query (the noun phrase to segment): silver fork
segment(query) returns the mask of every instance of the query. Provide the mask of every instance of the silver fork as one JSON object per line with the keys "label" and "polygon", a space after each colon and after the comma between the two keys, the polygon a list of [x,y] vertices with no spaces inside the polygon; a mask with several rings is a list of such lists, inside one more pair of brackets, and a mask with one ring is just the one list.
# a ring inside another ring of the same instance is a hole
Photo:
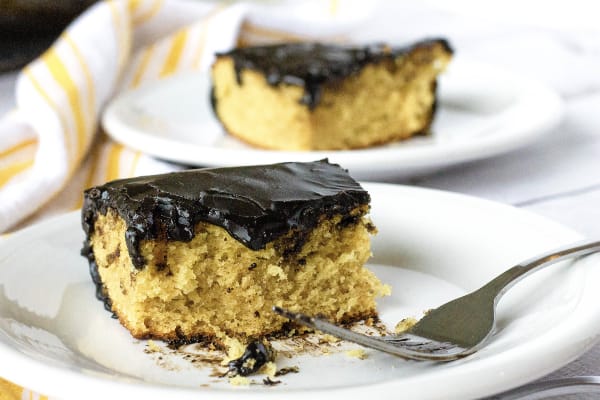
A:
{"label": "silver fork", "polygon": [[600,241],[576,244],[557,249],[520,263],[504,272],[476,291],[456,299],[430,311],[413,326],[402,334],[385,336],[367,336],[333,324],[323,319],[294,312],[276,306],[272,307],[275,313],[304,325],[348,341],[406,358],[420,360],[450,361],[466,356],[480,349],[491,336],[495,326],[495,311],[497,303],[504,293],[516,283],[531,273],[552,264],[568,258],[581,256],[600,251]]}

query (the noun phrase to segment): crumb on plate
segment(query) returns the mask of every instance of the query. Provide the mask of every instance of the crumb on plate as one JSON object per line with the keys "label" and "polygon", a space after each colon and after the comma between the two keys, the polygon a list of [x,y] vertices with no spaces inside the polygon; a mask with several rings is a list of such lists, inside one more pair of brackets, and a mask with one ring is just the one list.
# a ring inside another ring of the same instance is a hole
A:
{"label": "crumb on plate", "polygon": [[404,332],[409,329],[417,323],[417,319],[413,317],[408,317],[401,320],[401,321],[397,323],[394,329],[394,333],[398,334]]}
{"label": "crumb on plate", "polygon": [[346,355],[350,357],[357,358],[363,360],[367,358],[369,356],[368,355],[364,349],[352,349],[354,350],[349,350],[345,352]]}

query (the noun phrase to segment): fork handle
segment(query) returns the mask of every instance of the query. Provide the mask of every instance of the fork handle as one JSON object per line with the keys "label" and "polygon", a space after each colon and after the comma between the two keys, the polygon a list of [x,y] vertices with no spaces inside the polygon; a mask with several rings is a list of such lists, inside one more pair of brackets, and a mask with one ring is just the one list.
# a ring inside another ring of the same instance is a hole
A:
{"label": "fork handle", "polygon": [[578,257],[600,251],[600,241],[589,242],[585,241],[565,246],[524,261],[509,269],[478,290],[494,295],[496,301],[509,289],[515,284],[531,273],[539,269],[569,258]]}

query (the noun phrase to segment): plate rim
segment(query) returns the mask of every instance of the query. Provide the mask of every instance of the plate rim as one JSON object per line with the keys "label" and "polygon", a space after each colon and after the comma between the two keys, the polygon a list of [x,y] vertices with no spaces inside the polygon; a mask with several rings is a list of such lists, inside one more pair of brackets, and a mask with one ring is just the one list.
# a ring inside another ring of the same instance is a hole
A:
{"label": "plate rim", "polygon": [[[145,396],[149,399],[160,398],[166,394],[186,399],[199,398],[208,393],[211,397],[220,398],[236,393],[245,398],[260,398],[273,395],[280,396],[284,393],[291,398],[300,397],[308,391],[302,390],[239,392],[234,389],[221,389],[204,392],[199,388],[171,387],[154,383],[128,383],[85,374],[64,368],[45,365],[42,361],[30,357],[7,345],[4,341],[0,340],[0,354],[4,354],[6,363],[0,364],[3,377],[34,390],[44,393],[44,388],[57,386],[59,380],[68,379],[71,384],[62,386],[61,396],[76,397],[77,390],[88,385],[104,387],[104,391],[95,395],[91,394],[89,398],[103,398],[111,394]],[[533,213],[501,203],[462,194],[433,189],[391,184],[365,182],[364,186],[368,191],[389,196],[401,193],[416,193],[443,199],[452,199],[459,202],[466,201],[494,209],[499,208],[515,213],[521,218],[549,227],[552,232],[557,232],[574,240],[582,237],[578,232],[557,222]],[[506,380],[510,373],[494,383],[497,392],[500,386],[503,391],[533,380],[559,368],[580,355],[600,339],[600,309],[596,315],[597,320],[578,321],[589,327],[594,324],[595,331],[593,338],[587,337],[588,342],[585,348],[576,350],[573,345],[553,360],[554,364],[545,363],[545,369],[541,367],[528,376],[510,377],[514,380],[507,385]],[[327,388],[310,391],[314,394],[325,394],[339,396],[373,393],[385,394],[403,388],[398,379],[347,388]],[[12,242],[52,226],[58,222],[69,223],[69,219],[77,220],[81,212],[77,210],[51,218],[10,235],[0,241],[0,248],[7,246]],[[473,395],[488,395],[492,393],[489,381],[478,385],[486,388],[474,388]],[[508,357],[503,353],[492,357]],[[31,381],[33,375],[36,381],[33,386]],[[423,379],[417,376],[409,379]],[[0,330],[0,338],[4,333]],[[515,347],[509,352],[514,353]]]}
{"label": "plate rim", "polygon": [[253,164],[258,159],[265,163],[273,163],[287,161],[309,161],[326,158],[346,166],[356,178],[363,180],[403,176],[447,167],[455,164],[487,158],[505,153],[524,146],[547,134],[560,123],[564,115],[564,102],[557,92],[541,82],[501,67],[456,54],[449,68],[476,68],[491,77],[498,77],[510,81],[524,92],[518,99],[528,101],[527,107],[535,111],[525,125],[514,120],[510,125],[476,136],[476,140],[451,141],[442,146],[425,146],[403,147],[392,144],[364,149],[331,151],[283,151],[252,148],[226,148],[196,144],[178,140],[159,137],[129,124],[120,118],[119,111],[144,93],[152,92],[172,83],[209,74],[199,71],[176,75],[157,81],[150,82],[132,90],[122,92],[109,102],[101,116],[101,123],[105,131],[112,139],[133,149],[166,160],[193,166],[222,167]]}

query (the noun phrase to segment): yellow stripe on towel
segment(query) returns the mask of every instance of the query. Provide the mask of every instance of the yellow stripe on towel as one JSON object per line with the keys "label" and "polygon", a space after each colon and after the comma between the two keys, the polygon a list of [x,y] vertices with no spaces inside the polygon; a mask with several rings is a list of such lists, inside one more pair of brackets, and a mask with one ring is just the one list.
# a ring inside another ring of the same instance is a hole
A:
{"label": "yellow stripe on towel", "polygon": [[128,4],[130,13],[134,14],[139,7],[143,0],[129,0]]}
{"label": "yellow stripe on towel", "polygon": [[63,89],[68,100],[74,118],[77,137],[77,159],[83,156],[85,150],[86,140],[86,125],[81,107],[81,102],[79,94],[79,90],[75,83],[72,79],[65,65],[56,52],[55,48],[51,48],[41,57],[54,79]]}
{"label": "yellow stripe on towel", "polygon": [[187,40],[188,33],[188,29],[183,29],[177,32],[173,38],[172,44],[162,68],[159,75],[162,78],[170,75],[176,72],[184,48]]}
{"label": "yellow stripe on towel", "polygon": [[339,11],[339,0],[330,0],[329,3],[329,12],[331,16],[336,15]]}
{"label": "yellow stripe on towel", "polygon": [[120,178],[120,162],[121,154],[124,148],[121,144],[114,143],[109,145],[108,153],[107,167],[106,165],[107,171],[106,178],[106,182]]}
{"label": "yellow stripe on towel", "polygon": [[8,157],[9,156],[30,146],[37,144],[37,139],[33,138],[31,139],[27,139],[12,146],[0,151],[0,158]]}
{"label": "yellow stripe on towel", "polygon": [[77,45],[68,32],[63,33],[63,38],[67,44],[68,44],[79,63],[84,75],[88,89],[88,116],[95,116],[95,87],[91,72],[85,59],[79,49]]}
{"label": "yellow stripe on towel", "polygon": [[134,15],[133,20],[133,25],[137,27],[138,26],[146,22],[154,17],[162,7],[164,0],[155,0],[152,5],[150,9],[146,12],[142,14],[138,15]]}
{"label": "yellow stripe on towel", "polygon": [[18,162],[10,165],[1,169],[0,170],[0,188],[2,187],[15,176],[23,172],[34,164],[34,160],[28,160],[26,161]]}
{"label": "yellow stripe on towel", "polygon": [[241,33],[240,37],[245,35],[243,34],[248,34],[253,35],[264,38],[273,39],[284,41],[299,41],[308,39],[306,36],[299,35],[288,32],[280,30],[258,26],[247,21],[242,24]]}
{"label": "yellow stripe on towel", "polygon": [[45,100],[48,105],[59,118],[62,126],[65,131],[65,138],[67,149],[67,154],[72,158],[74,157],[75,149],[71,136],[67,133],[68,125],[66,122],[66,119],[61,109],[59,109],[57,105],[52,98],[46,91],[35,77],[29,67],[26,67],[23,71],[24,76],[28,78],[34,88],[43,99]]}
{"label": "yellow stripe on towel", "polygon": [[150,62],[155,49],[154,44],[147,46],[143,51],[141,55],[139,64],[137,66],[130,85],[132,87],[136,87],[140,84]]}
{"label": "yellow stripe on towel", "polygon": [[139,163],[140,157],[141,159],[142,153],[138,151],[136,152],[135,152],[131,165],[128,177],[132,177],[136,175],[135,174],[137,167]]}
{"label": "yellow stripe on towel", "polygon": [[[13,383],[0,378],[0,400],[21,400],[23,393],[23,389],[19,386]],[[2,235],[2,237],[9,236],[7,235]]]}
{"label": "yellow stripe on towel", "polygon": [[[95,181],[98,168],[98,161],[100,157],[101,148],[100,144],[100,140],[96,140],[93,145],[92,149],[88,155],[89,159],[87,161],[83,166],[88,168],[87,172],[86,177],[83,183],[83,186],[80,191],[81,193],[85,190],[94,186]],[[74,205],[73,209],[80,209],[83,205],[83,193]]]}
{"label": "yellow stripe on towel", "polygon": [[106,3],[108,3],[110,9],[114,27],[118,42],[119,49],[118,64],[119,70],[124,66],[127,55],[130,50],[130,38],[127,32],[130,28],[123,25],[124,19],[120,12],[115,0],[110,0]]}

